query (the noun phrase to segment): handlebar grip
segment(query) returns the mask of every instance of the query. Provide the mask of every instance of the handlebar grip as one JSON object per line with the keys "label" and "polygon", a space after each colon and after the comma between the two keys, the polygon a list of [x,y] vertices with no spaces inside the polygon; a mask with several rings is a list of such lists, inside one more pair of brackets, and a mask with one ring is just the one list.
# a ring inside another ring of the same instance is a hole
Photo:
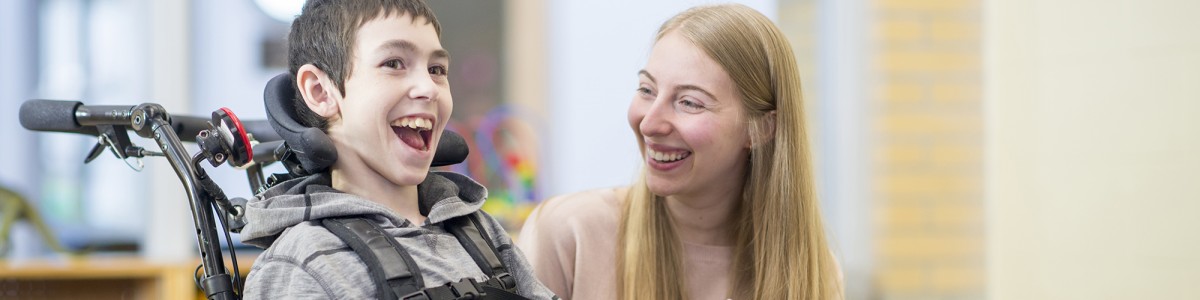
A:
{"label": "handlebar grip", "polygon": [[75,114],[77,109],[84,104],[82,102],[76,101],[41,100],[30,100],[22,104],[19,111],[19,119],[22,126],[28,130],[39,131],[73,133],[96,135],[98,131],[95,127],[89,126],[81,126],[76,120]]}

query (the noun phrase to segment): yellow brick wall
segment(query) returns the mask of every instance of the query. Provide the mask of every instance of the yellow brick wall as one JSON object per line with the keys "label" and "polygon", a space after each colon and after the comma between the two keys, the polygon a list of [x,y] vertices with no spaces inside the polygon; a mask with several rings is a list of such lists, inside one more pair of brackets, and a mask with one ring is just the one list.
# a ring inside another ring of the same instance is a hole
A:
{"label": "yellow brick wall", "polygon": [[881,299],[977,299],[983,297],[984,284],[982,198],[982,152],[980,21],[980,0],[876,0],[871,3],[873,18],[868,18],[873,36],[868,54],[871,94],[868,102],[874,109],[872,132],[874,221],[875,265],[874,295]]}

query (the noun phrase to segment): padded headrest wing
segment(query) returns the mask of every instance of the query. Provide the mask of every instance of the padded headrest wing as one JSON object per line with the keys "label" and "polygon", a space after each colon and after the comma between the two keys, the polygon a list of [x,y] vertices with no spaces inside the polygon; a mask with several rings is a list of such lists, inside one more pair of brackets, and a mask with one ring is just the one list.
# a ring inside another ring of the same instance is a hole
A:
{"label": "padded headrest wing", "polygon": [[332,141],[320,128],[308,127],[300,124],[294,108],[293,101],[296,91],[295,81],[289,73],[284,73],[274,77],[267,83],[264,93],[264,100],[269,123],[283,139],[290,149],[297,157],[304,169],[311,173],[323,172],[337,160],[337,151]]}
{"label": "padded headrest wing", "polygon": [[458,134],[447,129],[443,131],[431,165],[433,167],[447,166],[457,164],[463,162],[467,157],[469,153],[469,148],[464,138]]}

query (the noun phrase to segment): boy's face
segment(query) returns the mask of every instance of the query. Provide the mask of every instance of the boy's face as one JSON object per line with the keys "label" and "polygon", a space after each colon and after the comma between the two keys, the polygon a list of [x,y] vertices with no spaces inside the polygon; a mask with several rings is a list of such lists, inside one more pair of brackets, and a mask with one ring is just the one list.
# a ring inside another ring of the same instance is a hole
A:
{"label": "boy's face", "polygon": [[410,186],[419,184],[425,178],[442,133],[449,119],[453,106],[448,80],[449,56],[442,46],[433,26],[420,17],[415,23],[409,14],[379,17],[366,23],[359,29],[351,58],[352,69],[343,86],[346,95],[339,102],[340,117],[330,120],[329,135],[339,146],[339,161],[348,160],[350,168],[364,167],[397,185]]}

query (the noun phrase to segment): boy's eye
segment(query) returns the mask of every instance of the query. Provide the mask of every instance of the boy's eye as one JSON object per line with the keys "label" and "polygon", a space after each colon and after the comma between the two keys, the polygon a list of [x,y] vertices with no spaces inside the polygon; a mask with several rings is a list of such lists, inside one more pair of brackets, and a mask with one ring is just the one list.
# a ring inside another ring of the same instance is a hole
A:
{"label": "boy's eye", "polygon": [[404,67],[406,67],[403,61],[399,59],[389,59],[381,64],[382,67],[384,67],[401,70],[406,68]]}
{"label": "boy's eye", "polygon": [[441,76],[445,76],[449,73],[446,67],[438,65],[435,65],[428,68],[429,73],[434,75]]}

